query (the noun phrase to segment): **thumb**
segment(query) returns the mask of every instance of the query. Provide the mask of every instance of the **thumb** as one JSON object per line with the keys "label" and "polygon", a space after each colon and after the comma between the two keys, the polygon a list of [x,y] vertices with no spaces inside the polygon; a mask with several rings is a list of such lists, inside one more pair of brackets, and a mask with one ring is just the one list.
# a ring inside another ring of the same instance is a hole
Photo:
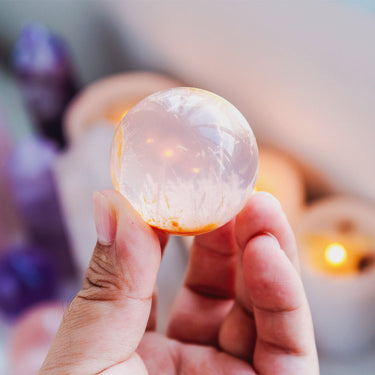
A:
{"label": "thumb", "polygon": [[150,312],[153,291],[161,258],[161,251],[158,236],[138,215],[122,195],[114,191],[106,191],[93,194],[94,213],[98,239],[81,291],[76,296],[65,314],[59,330],[40,372],[40,374],[89,374],[100,373],[109,368],[121,364],[122,373],[125,368],[134,369],[143,367],[141,360],[134,353],[144,333]]}

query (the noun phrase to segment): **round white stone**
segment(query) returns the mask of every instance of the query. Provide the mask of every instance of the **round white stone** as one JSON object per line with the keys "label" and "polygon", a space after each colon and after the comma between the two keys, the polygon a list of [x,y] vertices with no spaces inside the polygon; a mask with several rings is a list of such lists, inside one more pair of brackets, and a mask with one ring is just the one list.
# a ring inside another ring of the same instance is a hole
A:
{"label": "round white stone", "polygon": [[114,185],[128,200],[148,224],[175,234],[190,235],[202,233],[212,230],[231,220],[243,207],[253,190],[258,170],[258,152],[255,138],[251,129],[245,118],[234,106],[224,99],[208,91],[183,87],[164,90],[148,96],[132,108],[122,120],[116,131],[111,150],[111,172]]}

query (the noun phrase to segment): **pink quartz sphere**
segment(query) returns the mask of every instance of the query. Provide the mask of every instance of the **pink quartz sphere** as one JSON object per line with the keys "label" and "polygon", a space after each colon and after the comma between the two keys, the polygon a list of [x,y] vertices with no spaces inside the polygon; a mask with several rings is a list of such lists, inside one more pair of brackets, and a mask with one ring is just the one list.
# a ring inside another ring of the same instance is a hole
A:
{"label": "pink quartz sphere", "polygon": [[258,168],[258,152],[255,137],[246,119],[233,105],[221,97],[205,90],[182,87],[160,91],[147,97],[133,107],[122,120],[115,133],[111,153],[111,174],[115,189],[121,192],[147,223],[172,234],[187,235],[194,235],[210,231],[228,222],[241,210],[254,189]]}

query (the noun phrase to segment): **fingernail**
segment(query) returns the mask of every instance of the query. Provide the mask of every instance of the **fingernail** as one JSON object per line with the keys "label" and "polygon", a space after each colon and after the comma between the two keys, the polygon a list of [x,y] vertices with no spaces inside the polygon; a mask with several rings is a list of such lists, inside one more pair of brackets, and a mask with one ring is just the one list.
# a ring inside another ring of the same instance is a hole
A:
{"label": "fingernail", "polygon": [[116,231],[116,218],[115,211],[112,205],[108,199],[102,193],[98,192],[93,192],[93,203],[94,217],[97,234],[97,238],[100,243],[104,245],[109,245],[113,243],[115,239]]}

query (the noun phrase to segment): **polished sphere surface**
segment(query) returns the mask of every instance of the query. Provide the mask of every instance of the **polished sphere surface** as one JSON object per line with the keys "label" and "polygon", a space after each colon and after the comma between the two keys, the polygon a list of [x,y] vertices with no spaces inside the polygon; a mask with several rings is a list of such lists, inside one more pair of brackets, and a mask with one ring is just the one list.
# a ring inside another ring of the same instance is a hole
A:
{"label": "polished sphere surface", "polygon": [[145,98],[131,109],[122,120],[115,133],[111,153],[111,173],[114,187],[123,194],[148,224],[173,234],[194,235],[210,231],[228,222],[241,210],[254,189],[258,168],[258,152],[255,137],[244,116],[230,103],[221,97],[205,90],[183,87],[160,91]]}

